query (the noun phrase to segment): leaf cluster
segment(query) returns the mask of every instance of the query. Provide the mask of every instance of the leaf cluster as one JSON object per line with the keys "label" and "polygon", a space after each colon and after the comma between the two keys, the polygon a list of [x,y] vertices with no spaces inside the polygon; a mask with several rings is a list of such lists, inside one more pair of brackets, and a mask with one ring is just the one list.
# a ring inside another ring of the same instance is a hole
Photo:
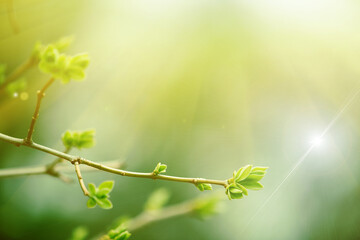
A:
{"label": "leaf cluster", "polygon": [[76,80],[81,80],[85,78],[85,70],[89,64],[89,56],[85,53],[72,56],[64,54],[60,54],[58,50],[55,45],[48,45],[40,56],[39,69],[45,73],[50,73],[54,79],[60,79],[64,83],[68,83],[71,79]]}
{"label": "leaf cluster", "polygon": [[89,198],[87,204],[88,208],[93,208],[97,205],[104,209],[110,209],[113,207],[112,203],[109,199],[109,194],[112,190],[114,186],[114,181],[106,181],[102,183],[101,183],[98,188],[93,184],[91,183],[88,184],[89,196]]}
{"label": "leaf cluster", "polygon": [[268,167],[253,167],[252,165],[248,165],[241,168],[237,171],[234,171],[232,178],[228,180],[229,185],[226,188],[226,194],[230,200],[233,199],[241,199],[244,195],[248,195],[248,189],[255,190],[259,190],[263,188],[263,185],[259,182],[265,175]]}

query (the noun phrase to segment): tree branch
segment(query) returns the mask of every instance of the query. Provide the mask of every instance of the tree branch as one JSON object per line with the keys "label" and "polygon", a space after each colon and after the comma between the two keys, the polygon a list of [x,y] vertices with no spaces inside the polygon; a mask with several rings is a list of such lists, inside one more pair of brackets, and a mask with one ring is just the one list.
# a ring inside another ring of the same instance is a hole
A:
{"label": "tree branch", "polygon": [[39,112],[42,100],[45,95],[45,92],[50,85],[56,80],[53,77],[48,80],[48,81],[43,87],[42,89],[37,92],[37,102],[35,110],[31,121],[27,136],[25,139],[25,141],[29,143],[32,142],[32,133],[33,135],[35,125],[39,115]]}
{"label": "tree branch", "polygon": [[[41,166],[32,167],[14,168],[0,169],[0,178],[20,177],[24,176],[39,175],[45,175],[47,174],[53,176],[52,174],[49,174],[48,169],[48,165],[43,165]],[[120,168],[124,166],[124,163],[119,160],[114,160],[112,161],[107,161],[102,163],[106,165],[115,168]],[[74,170],[72,166],[62,166],[58,165],[54,170],[59,173],[64,173],[73,172],[73,169]],[[85,166],[84,167],[81,172],[93,172],[98,170],[91,167]]]}
{"label": "tree branch", "polygon": [[151,172],[149,173],[145,173],[128,171],[117,169],[95,162],[79,157],[68,154],[33,142],[26,142],[24,139],[16,138],[0,133],[0,140],[8,142],[17,146],[24,146],[38,150],[58,157],[66,160],[74,164],[76,162],[107,172],[123,176],[132,177],[164,180],[171,181],[189,183],[194,184],[198,184],[205,183],[223,186],[224,187],[228,186],[227,180],[217,180],[198,178],[192,178],[180,177],[165,175],[155,175]]}

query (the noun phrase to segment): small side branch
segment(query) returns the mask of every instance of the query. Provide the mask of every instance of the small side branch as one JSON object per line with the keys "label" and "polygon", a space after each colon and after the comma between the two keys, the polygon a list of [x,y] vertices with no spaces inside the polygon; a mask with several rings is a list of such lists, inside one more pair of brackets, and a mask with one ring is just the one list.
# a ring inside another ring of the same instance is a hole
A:
{"label": "small side branch", "polygon": [[153,212],[149,212],[145,211],[137,216],[131,220],[130,221],[128,225],[128,230],[131,232],[141,228],[154,222],[155,222],[175,217],[192,213],[194,211],[195,203],[194,201],[190,201],[182,203],[171,206],[166,207],[158,211]]}
{"label": "small side branch", "polygon": [[86,187],[80,171],[79,162],[77,161],[74,162],[75,170],[75,171],[77,175],[79,182],[81,188],[85,196],[88,196],[89,194],[89,193]]}
{"label": "small side branch", "polygon": [[49,86],[53,83],[55,79],[53,78],[51,78],[44,86],[42,89],[37,92],[37,102],[35,110],[33,115],[32,118],[28,132],[26,139],[25,137],[25,142],[30,143],[32,142],[32,135],[34,131],[35,125],[38,118],[41,104],[42,100],[45,95],[45,92]]}

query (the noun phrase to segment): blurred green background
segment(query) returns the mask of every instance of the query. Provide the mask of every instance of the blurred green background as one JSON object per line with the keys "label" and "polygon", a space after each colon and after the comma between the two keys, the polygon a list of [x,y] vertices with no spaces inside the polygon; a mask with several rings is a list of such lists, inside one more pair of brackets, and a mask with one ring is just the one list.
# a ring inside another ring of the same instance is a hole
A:
{"label": "blurred green background", "polygon": [[[311,139],[322,132],[352,94],[359,88],[360,26],[360,3],[354,0],[301,0],[246,1],[226,0],[137,0],[127,1],[13,0],[15,22],[20,30],[16,35],[12,27],[7,8],[8,1],[0,1],[0,63],[8,63],[8,73],[28,58],[36,41],[50,43],[64,36],[73,35],[76,40],[67,53],[89,52],[91,59],[86,81],[63,85],[58,81],[49,90],[43,103],[34,138],[37,142],[62,150],[60,136],[66,129],[79,130],[95,127],[97,144],[93,149],[72,152],[97,161],[101,161],[123,158],[129,170],[150,171],[159,162],[167,163],[170,175],[224,179],[231,177],[232,171],[246,164],[269,166],[268,174],[262,181],[266,188],[241,200],[225,201],[225,211],[209,220],[201,221],[187,217],[181,217],[153,224],[134,233],[134,239],[360,239],[359,137],[360,103],[358,97],[326,135],[322,145],[316,147],[295,172],[249,224],[249,221],[309,147]],[[142,211],[142,205],[150,193],[159,186],[168,188],[172,194],[171,203],[177,203],[202,194],[195,188],[186,184],[125,178],[104,173],[84,173],[85,182],[99,182],[113,178],[117,184],[111,198],[115,207],[109,211],[98,208],[89,210],[78,184],[67,185],[57,179],[47,176],[0,179],[0,239],[68,239],[73,229],[80,225],[87,226],[92,236],[102,232],[120,215],[134,216]],[[0,132],[18,137],[25,137],[36,100],[36,90],[44,84],[48,77],[34,68],[26,74],[29,98],[25,100],[7,96],[0,96]],[[49,162],[52,157],[32,149],[18,148],[0,141],[0,168],[41,165]]]}

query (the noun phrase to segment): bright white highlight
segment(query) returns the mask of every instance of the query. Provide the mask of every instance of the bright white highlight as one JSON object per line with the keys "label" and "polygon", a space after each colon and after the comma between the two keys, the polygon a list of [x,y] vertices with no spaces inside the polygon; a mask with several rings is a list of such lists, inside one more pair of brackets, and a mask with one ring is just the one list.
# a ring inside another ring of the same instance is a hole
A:
{"label": "bright white highlight", "polygon": [[331,128],[338,120],[354,101],[360,92],[359,88],[355,93],[346,100],[345,103],[339,111],[329,123],[320,135],[314,139],[315,143],[311,144],[307,151],[300,157],[295,165],[289,172],[286,176],[279,184],[269,196],[257,210],[255,213],[250,219],[245,226],[243,232],[245,232],[248,227],[259,213],[279,190],[287,180],[300,165],[308,156],[317,144],[321,144],[323,141],[323,137],[328,133]]}
{"label": "bright white highlight", "polygon": [[314,146],[314,147],[318,147],[322,145],[323,145],[324,140],[323,137],[319,136],[317,136],[313,138],[310,142],[310,144]]}

